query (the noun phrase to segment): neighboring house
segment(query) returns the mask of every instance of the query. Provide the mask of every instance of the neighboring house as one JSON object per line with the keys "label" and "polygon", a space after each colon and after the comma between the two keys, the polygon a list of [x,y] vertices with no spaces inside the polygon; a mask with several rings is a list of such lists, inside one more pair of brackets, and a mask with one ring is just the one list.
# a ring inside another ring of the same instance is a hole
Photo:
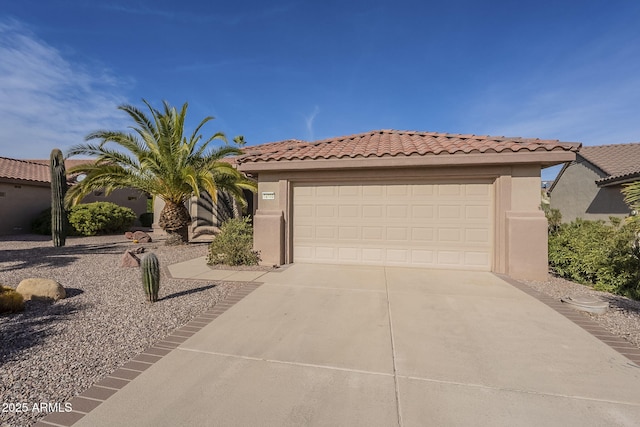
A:
{"label": "neighboring house", "polygon": [[254,248],[260,251],[263,264],[307,263],[379,265],[492,271],[526,279],[541,279],[547,276],[547,221],[541,209],[540,168],[573,161],[581,144],[548,140],[383,130],[312,142],[292,141],[245,148],[246,154],[237,158],[238,169],[256,178],[258,182],[257,209],[254,218]]}
{"label": "neighboring house", "polygon": [[[0,235],[29,233],[31,221],[41,212],[51,206],[50,173],[49,160],[22,160],[0,157]],[[108,197],[101,191],[97,191],[83,199],[81,203],[88,203],[98,201],[106,201],[130,208],[138,215],[147,211],[147,195],[137,190],[130,189],[114,190]],[[87,160],[66,160],[65,165],[67,169],[87,162]]]}
{"label": "neighboring house", "polygon": [[569,222],[579,218],[594,220],[600,219],[607,220],[612,216],[617,217],[625,217],[630,214],[630,210],[621,192],[622,184],[640,179],[640,143],[620,144],[596,146],[583,146],[577,155],[575,161],[565,164],[549,191],[551,208],[560,210],[563,222]]}
{"label": "neighboring house", "polygon": [[51,205],[50,172],[48,167],[32,162],[8,158],[0,157],[0,235],[30,233],[30,222],[43,210]]}

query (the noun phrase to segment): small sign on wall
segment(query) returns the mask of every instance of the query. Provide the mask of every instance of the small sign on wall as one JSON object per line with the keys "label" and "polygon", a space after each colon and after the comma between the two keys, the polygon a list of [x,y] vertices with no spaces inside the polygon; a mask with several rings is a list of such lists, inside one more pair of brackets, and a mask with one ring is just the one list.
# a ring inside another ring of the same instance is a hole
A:
{"label": "small sign on wall", "polygon": [[275,200],[275,192],[262,192],[262,199],[265,200]]}

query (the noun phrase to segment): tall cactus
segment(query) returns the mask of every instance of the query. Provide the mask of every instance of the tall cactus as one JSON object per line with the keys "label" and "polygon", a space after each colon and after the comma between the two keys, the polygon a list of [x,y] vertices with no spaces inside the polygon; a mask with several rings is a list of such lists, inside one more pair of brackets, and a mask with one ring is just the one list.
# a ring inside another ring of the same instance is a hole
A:
{"label": "tall cactus", "polygon": [[159,261],[156,255],[152,253],[146,253],[141,260],[141,264],[142,278],[144,290],[147,297],[148,301],[152,303],[157,301],[160,282],[160,272]]}
{"label": "tall cactus", "polygon": [[58,247],[65,246],[67,227],[67,219],[64,204],[64,200],[67,189],[66,170],[62,152],[58,149],[53,149],[50,158],[51,186],[51,230],[54,247]]}

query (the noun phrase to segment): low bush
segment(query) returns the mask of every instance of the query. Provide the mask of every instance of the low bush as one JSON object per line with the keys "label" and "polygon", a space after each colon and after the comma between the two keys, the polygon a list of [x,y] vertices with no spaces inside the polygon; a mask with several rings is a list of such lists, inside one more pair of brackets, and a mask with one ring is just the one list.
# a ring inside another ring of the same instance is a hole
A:
{"label": "low bush", "polygon": [[618,219],[613,218],[609,224],[603,221],[589,221],[578,219],[569,224],[563,224],[553,233],[549,237],[549,262],[553,271],[560,276],[580,283],[592,286],[596,289],[622,295],[636,299],[640,299],[640,261],[637,250],[634,246],[634,242],[637,238],[640,225],[636,223],[623,223]]}
{"label": "low bush", "polygon": [[[122,207],[110,202],[96,202],[73,206],[67,214],[70,226],[68,232],[69,236],[92,236],[99,234],[121,233],[127,230],[132,225],[136,218],[136,214],[131,209]],[[51,235],[51,208],[47,208],[41,212],[31,223],[31,232],[36,234]]]}
{"label": "low bush", "polygon": [[143,227],[151,227],[153,224],[154,217],[154,213],[152,212],[145,212],[147,213],[142,213],[139,217],[140,222]]}
{"label": "low bush", "polygon": [[22,311],[24,308],[24,300],[22,295],[14,290],[13,288],[0,285],[0,314],[11,313]]}
{"label": "low bush", "polygon": [[[83,235],[87,236],[99,234],[119,233],[125,231],[132,225],[136,218],[135,214],[131,209],[108,202],[96,202],[94,203],[82,204],[72,207],[68,213],[69,225],[68,235]],[[41,212],[31,223],[31,231],[36,234],[51,235],[51,209],[49,208]]]}
{"label": "low bush", "polygon": [[129,208],[119,206],[110,202],[93,202],[95,203],[81,204],[77,205],[72,208],[69,215],[69,221],[72,227],[80,234],[86,236],[91,236],[99,234],[112,234],[126,231],[134,222],[136,218],[134,211]]}
{"label": "low bush", "polygon": [[44,235],[51,235],[51,208],[47,208],[40,213],[37,217],[32,220],[31,225],[31,229],[32,233]]}
{"label": "low bush", "polygon": [[221,227],[221,232],[214,239],[210,245],[207,260],[207,264],[246,265],[256,265],[260,260],[259,253],[253,250],[253,230],[249,217],[230,219],[224,222]]}

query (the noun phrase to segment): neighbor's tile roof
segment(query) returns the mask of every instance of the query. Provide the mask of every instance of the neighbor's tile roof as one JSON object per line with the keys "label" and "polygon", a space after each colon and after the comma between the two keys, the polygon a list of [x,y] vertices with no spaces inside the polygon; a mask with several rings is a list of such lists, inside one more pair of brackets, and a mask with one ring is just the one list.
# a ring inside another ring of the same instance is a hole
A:
{"label": "neighbor's tile roof", "polygon": [[640,143],[630,143],[626,144],[621,144],[594,146],[584,146],[580,151],[579,155],[600,169],[606,176],[596,182],[599,184],[611,184],[620,181],[630,179],[636,177],[640,177]]}
{"label": "neighbor's tile roof", "polygon": [[[69,169],[77,166],[95,162],[94,160],[88,159],[65,159],[65,169]],[[26,161],[41,164],[48,166],[50,165],[50,159],[30,159]]]}
{"label": "neighbor's tile roof", "polygon": [[246,154],[238,159],[238,163],[268,161],[329,159],[422,155],[429,155],[467,153],[541,151],[569,151],[578,152],[580,143],[566,143],[555,140],[548,140],[468,135],[430,132],[423,132],[388,130],[379,130],[347,136],[333,138],[312,142],[293,140],[267,144],[256,146],[254,151],[249,147],[245,150]]}
{"label": "neighbor's tile roof", "polygon": [[[38,159],[24,160],[0,157],[0,178],[20,180],[47,183],[51,182],[49,165],[51,160]],[[65,160],[65,169],[92,162],[92,160],[82,159]]]}
{"label": "neighbor's tile roof", "polygon": [[49,166],[34,162],[3,157],[0,157],[0,178],[39,182],[50,183],[50,173]]}

